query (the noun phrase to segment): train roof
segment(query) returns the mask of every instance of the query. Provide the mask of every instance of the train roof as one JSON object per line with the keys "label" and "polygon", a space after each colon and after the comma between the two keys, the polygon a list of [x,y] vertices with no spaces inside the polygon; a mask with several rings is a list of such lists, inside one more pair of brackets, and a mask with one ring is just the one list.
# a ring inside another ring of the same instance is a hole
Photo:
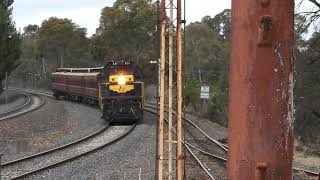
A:
{"label": "train roof", "polygon": [[97,67],[93,68],[59,68],[55,71],[58,72],[67,73],[67,72],[71,73],[69,72],[76,73],[88,73],[99,72],[105,67]]}
{"label": "train roof", "polygon": [[98,72],[83,73],[71,72],[54,72],[56,73],[52,73],[52,75],[56,75],[69,76],[96,76],[100,73]]}

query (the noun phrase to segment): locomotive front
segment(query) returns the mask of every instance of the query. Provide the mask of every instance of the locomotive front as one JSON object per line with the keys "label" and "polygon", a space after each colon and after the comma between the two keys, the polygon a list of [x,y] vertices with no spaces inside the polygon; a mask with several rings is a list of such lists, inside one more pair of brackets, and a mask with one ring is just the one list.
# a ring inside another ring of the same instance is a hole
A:
{"label": "locomotive front", "polygon": [[100,73],[98,78],[99,80],[99,103],[101,110],[103,113],[103,117],[111,122],[131,123],[136,121],[142,118],[144,101],[144,85],[142,72],[140,68],[132,62],[113,62],[106,65]]}

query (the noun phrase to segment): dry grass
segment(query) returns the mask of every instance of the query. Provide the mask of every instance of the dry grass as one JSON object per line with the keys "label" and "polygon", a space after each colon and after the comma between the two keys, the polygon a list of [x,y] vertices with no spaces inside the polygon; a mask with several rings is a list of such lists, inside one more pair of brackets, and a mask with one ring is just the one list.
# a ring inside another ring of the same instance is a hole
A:
{"label": "dry grass", "polygon": [[[308,153],[308,147],[301,145],[303,144],[296,139],[295,138],[294,147],[294,159],[295,161],[305,165],[315,167],[320,168],[320,157],[312,153]],[[299,147],[300,151],[297,151],[297,148],[295,147]]]}

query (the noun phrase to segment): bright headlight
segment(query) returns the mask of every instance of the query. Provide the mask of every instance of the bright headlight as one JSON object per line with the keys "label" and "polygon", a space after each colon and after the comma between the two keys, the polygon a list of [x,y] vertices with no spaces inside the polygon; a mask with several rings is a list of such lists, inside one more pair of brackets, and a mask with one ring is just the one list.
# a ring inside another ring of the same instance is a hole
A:
{"label": "bright headlight", "polygon": [[118,84],[121,85],[125,85],[126,81],[126,80],[125,76],[121,75],[120,75],[118,79]]}

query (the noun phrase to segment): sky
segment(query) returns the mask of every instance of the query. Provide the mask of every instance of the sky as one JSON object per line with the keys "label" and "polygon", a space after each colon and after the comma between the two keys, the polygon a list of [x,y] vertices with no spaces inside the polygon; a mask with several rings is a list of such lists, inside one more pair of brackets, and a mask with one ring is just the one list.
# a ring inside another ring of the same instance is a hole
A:
{"label": "sky", "polygon": [[[15,0],[13,7],[14,9],[13,14],[13,18],[16,23],[17,29],[22,31],[24,27],[30,24],[34,24],[41,25],[42,21],[49,18],[53,16],[61,18],[68,18],[73,20],[77,24],[82,27],[87,28],[88,32],[88,37],[95,33],[96,28],[99,26],[99,21],[101,9],[107,6],[112,6],[115,0],[34,0],[30,1],[22,0]],[[203,16],[209,15],[213,16],[223,11],[224,9],[231,8],[231,0],[187,0],[186,7],[187,17],[186,19],[188,23],[196,21],[200,21]]]}
{"label": "sky", "polygon": [[[88,32],[88,37],[95,33],[96,29],[99,25],[99,21],[101,9],[107,6],[112,6],[115,0],[34,0],[30,1],[24,0],[15,0],[13,6],[13,18],[16,23],[17,29],[22,31],[24,27],[30,24],[36,24],[40,26],[43,20],[47,19],[53,16],[61,18],[68,18],[73,20],[77,24],[81,27],[87,28]],[[224,9],[231,8],[231,0],[186,0],[186,9],[187,15],[186,19],[188,23],[201,20],[201,18],[207,15],[213,16],[223,11]],[[295,11],[307,11],[314,10],[314,5],[306,1]],[[301,0],[295,0],[297,5]],[[311,33],[312,32],[316,31],[311,29]],[[310,36],[310,33],[305,36]]]}

